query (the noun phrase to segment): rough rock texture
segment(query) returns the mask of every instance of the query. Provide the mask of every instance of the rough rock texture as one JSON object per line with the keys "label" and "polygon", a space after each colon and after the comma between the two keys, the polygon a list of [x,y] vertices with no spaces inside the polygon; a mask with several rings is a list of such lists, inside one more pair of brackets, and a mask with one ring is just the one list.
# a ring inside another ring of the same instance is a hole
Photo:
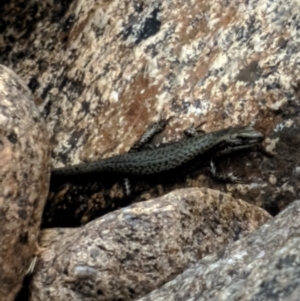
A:
{"label": "rough rock texture", "polygon": [[300,201],[296,201],[275,218],[270,220],[257,231],[230,245],[220,252],[205,257],[194,266],[159,289],[138,301],[160,301],[164,300],[173,301],[247,301],[275,300],[294,301],[299,300],[300,290]]}
{"label": "rough rock texture", "polygon": [[133,300],[146,294],[174,277],[206,255],[237,239],[249,231],[253,231],[270,218],[269,214],[257,207],[232,198],[228,195],[209,189],[194,189],[181,190],[157,199],[136,204],[106,215],[78,229],[48,229],[41,232],[40,244],[48,248],[42,255],[37,264],[31,285],[31,301],[44,300],[50,301],[77,300],[94,301],[111,300]]}
{"label": "rough rock texture", "polygon": [[[190,180],[164,185],[164,193],[179,187],[208,185],[217,189],[230,191],[234,196],[262,206],[275,215],[300,194],[299,175],[300,158],[298,150],[300,142],[299,93],[300,89],[299,40],[299,0],[284,1],[262,0],[167,1],[150,0],[110,1],[58,1],[14,0],[3,3],[0,15],[0,60],[25,78],[30,88],[39,100],[41,109],[46,117],[48,130],[52,137],[54,166],[77,163],[127,151],[140,136],[148,124],[160,116],[175,116],[164,134],[165,140],[177,139],[185,127],[207,120],[202,129],[209,131],[254,121],[257,129],[261,130],[268,136],[267,149],[277,154],[274,158],[267,158],[260,154],[246,154],[218,162],[223,171],[237,171],[250,185],[220,185],[198,174]],[[69,187],[52,198],[47,211],[47,225],[58,225],[51,222],[58,218],[55,214],[60,214],[62,224],[68,219],[76,219],[67,223],[84,223],[110,210],[123,205],[120,201],[119,192],[110,185],[106,191],[101,187],[90,191]],[[161,189],[146,187],[135,200],[139,201],[161,194]]]}
{"label": "rough rock texture", "polygon": [[13,72],[9,69],[0,65],[0,190],[0,297],[1,301],[13,300],[20,287],[33,255],[36,250],[36,246],[42,214],[48,191],[49,183],[50,157],[48,137],[44,123],[40,119],[39,113],[36,107],[31,93],[23,81]]}
{"label": "rough rock texture", "polygon": [[[165,183],[138,183],[134,187],[134,201],[145,200],[181,187],[206,186],[229,192],[234,196],[264,207],[274,215],[299,196],[300,190],[300,111],[299,16],[300,0],[198,1],[119,0],[105,1],[10,0],[0,2],[0,62],[17,72],[26,82],[33,93],[46,120],[53,148],[53,167],[96,159],[127,151],[141,135],[148,124],[160,117],[174,116],[166,130],[156,141],[165,141],[180,138],[183,128],[206,121],[202,128],[208,131],[255,122],[255,127],[265,133],[267,150],[275,154],[273,158],[254,152],[217,160],[217,164],[224,172],[237,171],[249,185],[227,185],[216,183],[204,175],[197,173]],[[99,183],[68,185],[53,187],[44,218],[44,226],[55,225],[71,226],[85,223],[109,211],[128,204],[123,198],[122,192],[112,178],[106,183],[101,179],[96,179]],[[55,236],[53,246],[62,253],[69,238],[71,250],[77,250],[72,239],[96,234],[87,232],[83,235],[81,230],[60,230],[60,236],[49,230]],[[54,281],[51,275],[62,277],[69,268],[58,270],[63,255],[52,253],[48,256],[58,256],[57,262],[40,261],[36,269],[40,278],[43,270],[49,282]],[[78,264],[71,272],[71,283],[75,272],[84,286],[94,274],[94,270]],[[196,258],[189,262],[181,265],[182,270]],[[147,267],[151,268],[151,262],[144,261]],[[127,248],[130,244],[121,238]],[[23,190],[34,186],[24,185]]]}

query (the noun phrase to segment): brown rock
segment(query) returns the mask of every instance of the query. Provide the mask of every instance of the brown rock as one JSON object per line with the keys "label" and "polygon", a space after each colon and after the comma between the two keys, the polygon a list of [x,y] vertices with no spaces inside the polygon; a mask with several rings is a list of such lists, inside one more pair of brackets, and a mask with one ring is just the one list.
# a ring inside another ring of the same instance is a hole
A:
{"label": "brown rock", "polygon": [[207,256],[201,260],[197,264],[157,290],[138,301],[155,301],[159,300],[178,301],[198,301],[202,300],[217,301],[249,301],[274,300],[295,301],[299,300],[300,286],[300,201],[296,201],[274,218],[269,221],[258,230],[230,245],[220,252]]}
{"label": "brown rock", "polygon": [[34,103],[33,98],[25,83],[13,72],[0,64],[0,183],[0,301],[8,301],[13,300],[20,287],[33,255],[36,250],[37,238],[43,209],[48,192],[49,180],[49,147],[48,138],[44,123],[40,119],[39,113]]}
{"label": "brown rock", "polygon": [[136,204],[108,214],[80,228],[74,229],[53,229],[43,230],[41,234],[41,245],[48,248],[42,255],[37,264],[31,285],[31,301],[44,300],[54,301],[71,300],[101,301],[106,300],[133,300],[144,295],[177,275],[206,255],[239,238],[248,232],[254,230],[271,217],[264,210],[233,198],[228,195],[209,189],[194,189],[178,190],[160,198]]}
{"label": "brown rock", "polygon": [[[164,193],[175,189],[190,186],[207,186],[232,193],[234,197],[240,198],[268,209],[272,214],[276,214],[300,194],[299,166],[300,96],[300,69],[297,39],[299,2],[295,0],[289,1],[212,1],[208,2],[198,1],[110,1],[98,3],[93,0],[75,2],[16,0],[5,2],[0,9],[1,53],[1,61],[10,66],[24,78],[39,101],[47,120],[47,125],[52,137],[54,166],[70,165],[89,160],[91,161],[127,151],[138,139],[149,124],[161,116],[175,116],[163,135],[165,141],[179,138],[183,130],[193,123],[198,124],[205,120],[204,131],[213,131],[233,125],[244,125],[251,121],[256,122],[256,127],[268,136],[268,148],[277,155],[271,159],[259,154],[247,153],[220,161],[219,166],[225,172],[238,172],[251,186],[221,185],[197,174],[192,181],[183,181],[169,187],[164,186]],[[57,207],[49,208],[47,218],[65,220],[65,215],[75,216],[73,224],[84,223],[118,206],[110,207],[116,198],[110,194],[111,186],[104,193],[102,186],[96,193],[87,194],[77,190],[78,197],[71,193],[67,194]],[[145,188],[150,197],[158,195],[155,191]],[[74,208],[72,214],[68,200],[72,200]],[[137,196],[135,201],[145,200],[145,196]],[[77,200],[87,198],[83,204]]]}

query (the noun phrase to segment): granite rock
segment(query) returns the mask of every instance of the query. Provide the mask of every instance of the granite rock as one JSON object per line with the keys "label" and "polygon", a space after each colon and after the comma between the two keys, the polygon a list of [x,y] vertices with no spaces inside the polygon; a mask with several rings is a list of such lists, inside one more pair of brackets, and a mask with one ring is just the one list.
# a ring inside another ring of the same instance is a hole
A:
{"label": "granite rock", "polygon": [[36,251],[37,241],[42,214],[48,192],[49,182],[50,160],[49,144],[45,124],[41,119],[32,95],[25,83],[12,71],[4,66],[0,65],[0,182],[0,296],[1,301],[12,301],[21,286],[24,276]]}
{"label": "granite rock", "polygon": [[276,217],[270,220],[258,230],[252,233],[238,241],[231,244],[223,250],[203,258],[195,265],[165,285],[139,300],[140,301],[159,301],[163,300],[174,301],[246,301],[278,300],[293,301],[299,300],[300,286],[300,267],[300,200],[293,203]]}
{"label": "granite rock", "polygon": [[[13,0],[0,2],[0,63],[8,66],[23,78],[30,88],[45,119],[53,148],[53,167],[93,160],[128,151],[151,122],[160,118],[174,116],[166,129],[154,142],[163,142],[180,138],[182,130],[194,123],[207,122],[201,127],[206,131],[212,131],[234,125],[244,125],[251,122],[267,136],[264,145],[273,158],[257,152],[243,153],[218,160],[217,164],[225,172],[238,172],[247,184],[220,184],[210,179],[206,170],[178,179],[171,183],[146,184],[138,183],[134,188],[135,197],[134,202],[143,201],[182,187],[204,186],[231,193],[233,197],[240,198],[264,208],[275,215],[298,197],[300,190],[300,114],[299,21],[299,1],[269,0],[230,1],[216,0],[208,2],[200,1],[166,1],[150,0],[145,2],[137,0],[123,1],[58,1]],[[102,184],[102,179],[96,179],[101,184],[77,185],[68,184],[52,190],[44,217],[44,226],[72,226],[86,223],[110,211],[129,204],[124,200],[120,187],[114,183]]]}
{"label": "granite rock", "polygon": [[46,229],[41,232],[40,245],[47,248],[38,260],[31,284],[31,301],[46,300],[50,301],[77,300],[95,301],[114,300],[133,300],[146,294],[170,280],[208,254],[218,250],[229,243],[256,229],[270,218],[269,214],[257,207],[214,190],[193,188],[179,190],[168,194],[160,198],[135,204],[108,214],[79,228],[71,229],[64,228],[52,229]]}

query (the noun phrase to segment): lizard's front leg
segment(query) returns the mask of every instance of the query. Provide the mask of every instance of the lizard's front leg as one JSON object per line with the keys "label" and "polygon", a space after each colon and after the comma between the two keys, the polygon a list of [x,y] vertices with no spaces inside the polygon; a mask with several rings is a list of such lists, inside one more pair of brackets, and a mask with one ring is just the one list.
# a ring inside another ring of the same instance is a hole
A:
{"label": "lizard's front leg", "polygon": [[203,122],[202,122],[198,125],[195,127],[194,128],[194,124],[193,122],[192,126],[184,130],[183,132],[185,135],[185,136],[189,138],[190,137],[194,137],[198,136],[202,134],[205,134],[205,131],[199,128],[207,122],[205,121]]}
{"label": "lizard's front leg", "polygon": [[172,115],[170,118],[166,119],[161,119],[158,121],[150,125],[146,131],[144,133],[137,143],[135,143],[133,147],[130,149],[130,153],[132,151],[138,151],[142,149],[146,144],[150,142],[155,135],[163,131],[165,128],[167,124],[173,117]]}

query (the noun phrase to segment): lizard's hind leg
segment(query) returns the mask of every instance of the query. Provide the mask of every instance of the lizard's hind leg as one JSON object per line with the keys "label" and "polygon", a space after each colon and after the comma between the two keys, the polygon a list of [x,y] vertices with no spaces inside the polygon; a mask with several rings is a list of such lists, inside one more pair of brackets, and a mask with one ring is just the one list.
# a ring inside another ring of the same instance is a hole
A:
{"label": "lizard's hind leg", "polygon": [[214,163],[212,159],[210,162],[210,172],[212,176],[212,178],[218,181],[227,183],[240,184],[245,182],[235,174],[232,172],[226,174],[218,172],[217,171],[215,163]]}

